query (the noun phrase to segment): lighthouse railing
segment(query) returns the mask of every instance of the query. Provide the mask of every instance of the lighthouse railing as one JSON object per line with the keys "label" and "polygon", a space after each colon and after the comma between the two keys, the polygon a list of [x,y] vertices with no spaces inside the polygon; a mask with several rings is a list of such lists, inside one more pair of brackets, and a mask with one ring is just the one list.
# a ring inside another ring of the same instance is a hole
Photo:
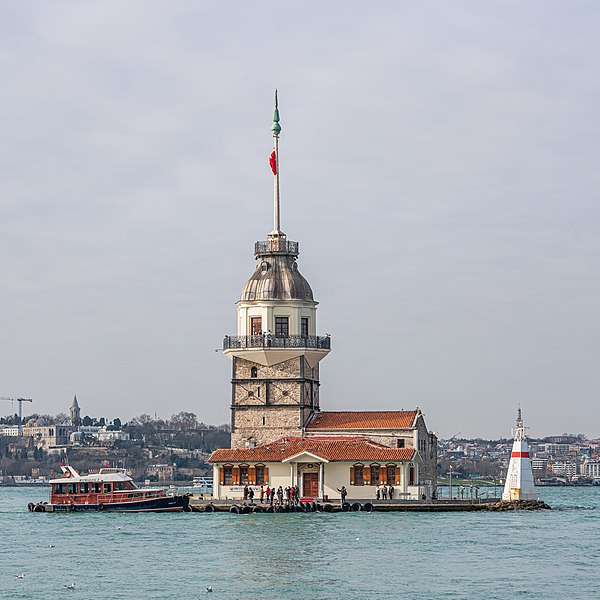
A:
{"label": "lighthouse railing", "polygon": [[280,336],[264,334],[259,335],[237,336],[225,336],[223,343],[223,350],[246,348],[272,348],[276,349],[289,348],[299,348],[329,350],[331,349],[331,336],[310,336],[296,335]]}

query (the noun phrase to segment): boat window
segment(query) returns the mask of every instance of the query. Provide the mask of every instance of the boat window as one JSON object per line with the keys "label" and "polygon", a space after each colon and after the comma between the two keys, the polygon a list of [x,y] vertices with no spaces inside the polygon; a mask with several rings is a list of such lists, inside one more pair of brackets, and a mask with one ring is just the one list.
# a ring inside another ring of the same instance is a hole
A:
{"label": "boat window", "polygon": [[97,482],[91,483],[92,493],[100,493],[101,491],[101,483]]}
{"label": "boat window", "polygon": [[89,493],[89,483],[80,483],[80,493],[85,494]]}
{"label": "boat window", "polygon": [[57,494],[65,494],[66,492],[66,484],[62,483],[56,483],[58,484],[54,484],[54,493]]}
{"label": "boat window", "polygon": [[73,483],[69,483],[67,493],[70,494],[75,494],[76,492],[76,490],[77,484]]}
{"label": "boat window", "polygon": [[103,486],[103,492],[106,493],[110,493],[112,490],[112,484],[110,483],[104,483]]}
{"label": "boat window", "polygon": [[129,489],[127,482],[116,482],[114,485],[114,489],[117,490],[125,490]]}

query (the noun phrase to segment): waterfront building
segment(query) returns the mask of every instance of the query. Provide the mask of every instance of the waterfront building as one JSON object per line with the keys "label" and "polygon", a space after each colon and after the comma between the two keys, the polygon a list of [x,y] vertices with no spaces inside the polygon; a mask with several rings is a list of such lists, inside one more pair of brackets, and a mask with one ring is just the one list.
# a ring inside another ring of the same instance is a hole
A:
{"label": "waterfront building", "polygon": [[592,460],[586,460],[581,466],[581,473],[584,477],[592,479],[600,479],[600,461]]}
{"label": "waterfront building", "polygon": [[374,498],[377,485],[392,485],[397,491],[396,497],[415,499],[430,498],[435,490],[437,455],[437,437],[426,428],[422,412],[418,409],[407,411],[322,411],[320,395],[320,363],[331,351],[331,336],[320,335],[317,328],[317,305],[310,285],[298,268],[299,243],[288,239],[281,229],[280,215],[279,113],[276,94],[272,130],[274,145],[270,158],[274,179],[274,219],[272,231],[253,248],[257,266],[244,286],[237,307],[237,335],[225,336],[223,347],[224,354],[232,360],[231,428],[231,449],[217,449],[209,459],[214,467],[214,497],[219,498],[241,498],[244,486],[299,486],[302,495],[309,497],[339,497],[338,490],[345,485],[351,498]]}

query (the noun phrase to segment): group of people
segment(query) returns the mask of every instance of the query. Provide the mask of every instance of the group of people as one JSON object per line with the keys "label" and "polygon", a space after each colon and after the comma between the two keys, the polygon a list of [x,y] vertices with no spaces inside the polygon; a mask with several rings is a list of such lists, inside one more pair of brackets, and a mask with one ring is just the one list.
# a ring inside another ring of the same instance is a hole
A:
{"label": "group of people", "polygon": [[[254,345],[262,344],[264,346],[266,342],[267,347],[272,347],[273,334],[270,329],[265,333],[260,330],[256,333],[252,335],[252,340],[251,344]],[[257,341],[256,336],[258,336],[258,340]]]}
{"label": "group of people", "polygon": [[[283,489],[281,485],[276,489],[273,487],[260,485],[259,493],[260,503],[273,505],[275,504],[280,506],[289,505],[300,505],[300,491],[298,486],[289,486]],[[243,499],[252,503],[254,498],[254,489],[246,484],[243,491]]]}
{"label": "group of people", "polygon": [[381,499],[385,500],[389,498],[391,500],[393,499],[395,490],[391,484],[388,486],[384,485],[378,485],[376,488],[376,498],[377,500]]}

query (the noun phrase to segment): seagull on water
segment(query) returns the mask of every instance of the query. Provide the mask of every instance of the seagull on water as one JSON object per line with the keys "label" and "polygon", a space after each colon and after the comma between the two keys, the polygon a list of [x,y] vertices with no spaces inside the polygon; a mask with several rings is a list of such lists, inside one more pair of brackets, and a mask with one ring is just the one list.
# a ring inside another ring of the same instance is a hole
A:
{"label": "seagull on water", "polygon": [[210,586],[210,585],[206,587],[206,592],[208,593],[213,591],[212,586]]}
{"label": "seagull on water", "polygon": [[74,590],[76,586],[76,585],[74,582],[70,584],[64,584],[65,589]]}
{"label": "seagull on water", "polygon": [[53,544],[49,544],[48,546],[49,548],[53,548],[56,546]]}
{"label": "seagull on water", "polygon": [[25,579],[25,574],[20,574],[22,575],[16,575],[15,578],[18,579]]}

